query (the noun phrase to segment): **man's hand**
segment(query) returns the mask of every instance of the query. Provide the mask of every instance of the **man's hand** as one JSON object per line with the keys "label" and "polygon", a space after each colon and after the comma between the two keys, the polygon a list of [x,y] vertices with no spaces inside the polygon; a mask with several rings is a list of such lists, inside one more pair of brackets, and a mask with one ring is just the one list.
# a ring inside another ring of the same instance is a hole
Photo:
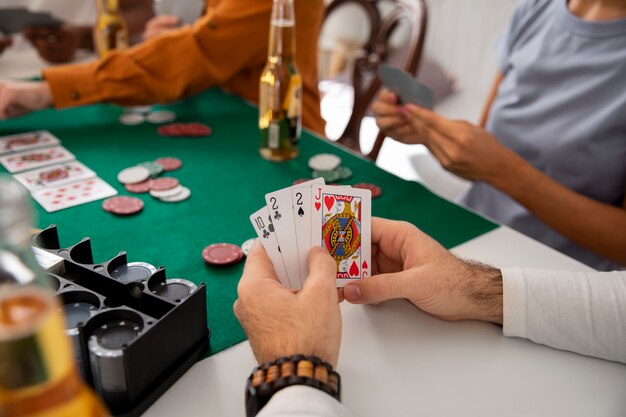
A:
{"label": "man's hand", "polygon": [[47,82],[28,82],[6,81],[0,81],[0,120],[24,115],[36,110],[47,108],[52,104],[52,96],[50,88]]}
{"label": "man's hand", "polygon": [[417,307],[427,313],[439,318],[451,321],[469,319],[502,323],[502,279],[500,271],[484,265],[466,262],[456,257],[428,236],[409,223],[372,218],[372,268],[374,275],[359,282],[347,284],[343,291],[346,301],[357,304],[367,304],[378,303],[393,299],[407,299]]}
{"label": "man's hand", "polygon": [[144,40],[147,40],[172,30],[179,28],[181,24],[180,18],[174,15],[160,15],[154,17],[147,22],[145,30],[143,36]]}
{"label": "man's hand", "polygon": [[0,56],[4,51],[4,50],[12,45],[12,38],[10,37],[4,37],[0,38]]}
{"label": "man's hand", "polygon": [[24,37],[28,39],[37,50],[40,56],[48,62],[57,64],[71,62],[79,45],[79,37],[77,31],[70,27],[49,28],[47,27],[26,27],[23,31]]}
{"label": "man's hand", "polygon": [[309,275],[302,291],[296,292],[281,285],[277,277],[272,264],[261,244],[257,242],[249,254],[243,274],[238,287],[239,299],[235,302],[234,310],[246,333],[259,364],[275,360],[281,357],[299,354],[318,356],[335,367],[338,359],[341,337],[341,318],[335,281],[336,263],[326,251],[318,247],[311,250],[309,257]]}

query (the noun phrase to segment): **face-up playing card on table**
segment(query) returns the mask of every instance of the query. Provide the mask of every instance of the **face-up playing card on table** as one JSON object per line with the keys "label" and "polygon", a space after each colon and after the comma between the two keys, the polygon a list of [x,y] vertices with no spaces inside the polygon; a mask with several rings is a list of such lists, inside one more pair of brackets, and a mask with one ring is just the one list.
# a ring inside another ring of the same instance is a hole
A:
{"label": "face-up playing card on table", "polygon": [[106,198],[110,197],[117,194],[116,190],[108,184],[99,178],[93,178],[65,185],[49,188],[45,188],[32,193],[33,198],[48,212],[52,212]]}
{"label": "face-up playing card on table", "polygon": [[7,136],[0,137],[0,154],[4,154],[9,153],[27,150],[58,145],[61,141],[49,132],[45,131],[33,131],[35,132],[30,132]]}
{"label": "face-up playing card on table", "polygon": [[[266,194],[265,198],[267,205],[275,231],[278,244],[281,249],[281,253],[290,284],[290,288],[302,289],[303,283],[303,279],[300,273],[300,267],[298,245],[297,241],[299,238],[294,227],[294,219],[292,193],[293,186],[270,193]],[[324,178],[318,178],[301,184],[297,187],[306,187],[310,190],[313,185],[324,185]]]}
{"label": "face-up playing card on table", "polygon": [[379,75],[384,85],[393,92],[397,94],[400,103],[408,104],[411,103],[432,110],[434,106],[434,94],[431,89],[417,81],[411,74],[396,68],[383,64],[379,67]]}
{"label": "face-up playing card on table", "polygon": [[30,192],[42,189],[42,188],[59,186],[91,178],[96,177],[96,173],[78,161],[54,165],[20,173],[14,175],[14,178],[27,188]]}
{"label": "face-up playing card on table", "polygon": [[313,186],[312,190],[311,205],[312,216],[311,223],[311,247],[321,246],[327,249],[336,262],[337,268],[337,287],[343,287],[349,282],[362,279],[371,275],[371,194],[370,190],[340,188],[329,186]]}
{"label": "face-up playing card on table", "polygon": [[279,279],[282,285],[289,287],[290,285],[278,242],[275,235],[275,230],[268,209],[265,205],[264,207],[260,209],[250,216],[250,220],[266,252],[270,258]]}
{"label": "face-up playing card on table", "polygon": [[11,173],[15,173],[50,165],[57,163],[68,162],[74,160],[75,156],[62,146],[53,147],[31,150],[5,155],[0,158],[0,163]]}

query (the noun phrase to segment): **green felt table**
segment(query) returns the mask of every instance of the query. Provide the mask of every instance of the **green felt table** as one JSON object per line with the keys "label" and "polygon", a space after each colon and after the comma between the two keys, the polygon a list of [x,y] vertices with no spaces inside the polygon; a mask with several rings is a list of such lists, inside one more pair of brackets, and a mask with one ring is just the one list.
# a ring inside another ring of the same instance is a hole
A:
{"label": "green felt table", "polygon": [[273,163],[261,159],[258,154],[257,109],[237,97],[212,89],[181,102],[164,107],[177,113],[179,122],[199,121],[213,127],[213,135],[206,138],[171,138],[159,136],[154,125],[124,126],[117,122],[122,109],[114,105],[104,104],[60,111],[48,110],[10,121],[0,122],[0,135],[43,129],[51,131],[83,163],[97,172],[98,176],[116,188],[120,195],[130,195],[116,179],[117,173],[124,168],[165,156],[177,157],[183,161],[183,168],[171,173],[193,192],[190,200],[176,204],[163,203],[147,195],[136,195],[146,203],[142,213],[128,217],[117,217],[101,209],[101,200],[49,214],[37,205],[37,223],[41,228],[57,224],[62,246],[70,246],[85,237],[91,237],[95,262],[104,262],[123,250],[127,252],[129,262],[140,261],[166,267],[167,278],[185,278],[197,283],[206,282],[208,322],[212,332],[210,354],[215,353],[244,340],[245,336],[232,312],[232,305],[236,298],[236,288],[244,264],[223,268],[207,266],[201,256],[202,249],[211,243],[228,242],[239,244],[256,235],[249,221],[249,215],[264,205],[264,194],[291,185],[295,179],[310,177],[311,172],[307,165],[308,157],[327,151],[339,155],[355,175],[345,183],[372,182],[384,189],[382,197],[372,201],[373,216],[410,221],[450,248],[494,229],[497,225],[436,196],[417,183],[399,179],[369,162],[305,131],[302,136],[299,157],[289,162]]}

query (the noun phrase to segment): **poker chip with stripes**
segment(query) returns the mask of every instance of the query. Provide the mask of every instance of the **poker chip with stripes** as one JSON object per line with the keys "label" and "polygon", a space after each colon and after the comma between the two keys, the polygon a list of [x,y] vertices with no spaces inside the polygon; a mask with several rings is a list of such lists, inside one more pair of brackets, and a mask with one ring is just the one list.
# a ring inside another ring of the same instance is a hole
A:
{"label": "poker chip with stripes", "polygon": [[254,244],[258,239],[259,238],[251,238],[242,243],[241,248],[243,252],[246,257],[248,256]]}
{"label": "poker chip with stripes", "polygon": [[179,184],[178,179],[171,177],[163,177],[155,179],[151,182],[151,191],[162,191],[169,190],[178,186]]}
{"label": "poker chip with stripes", "polygon": [[240,247],[236,245],[228,243],[215,243],[206,247],[202,252],[202,256],[205,262],[214,266],[226,266],[238,263],[243,259],[244,253]]}
{"label": "poker chip with stripes", "polygon": [[342,161],[340,157],[333,154],[324,153],[315,155],[308,160],[308,165],[311,170],[320,172],[325,171],[333,171],[339,167],[340,167]]}
{"label": "poker chip with stripes", "polygon": [[129,192],[138,194],[150,192],[151,182],[153,180],[147,180],[142,182],[133,184],[125,184],[125,189]]}
{"label": "poker chip with stripes", "polygon": [[191,191],[187,187],[181,186],[181,190],[177,193],[173,195],[159,198],[162,201],[168,203],[175,203],[183,201],[188,199],[191,195]]}
{"label": "poker chip with stripes", "polygon": [[374,184],[368,183],[358,183],[353,185],[353,188],[363,189],[368,190],[370,190],[372,195],[370,196],[374,199],[380,197],[382,194],[382,189],[378,186]]}
{"label": "poker chip with stripes", "polygon": [[180,159],[172,157],[163,157],[153,161],[157,164],[161,165],[163,168],[163,170],[167,172],[176,170],[181,168],[182,166],[182,162]]}
{"label": "poker chip with stripes", "polygon": [[150,195],[155,198],[160,199],[176,196],[176,195],[181,193],[183,189],[182,185],[178,185],[175,187],[170,189],[162,190],[155,190],[151,189],[150,191]]}
{"label": "poker chip with stripes", "polygon": [[154,124],[158,124],[171,122],[176,119],[176,113],[166,110],[161,110],[159,111],[155,111],[150,113],[146,118],[147,121]]}
{"label": "poker chip with stripes", "polygon": [[155,177],[162,173],[164,171],[164,167],[162,165],[152,161],[147,161],[139,164],[137,165],[146,168],[150,173],[150,177]]}
{"label": "poker chip with stripes", "polygon": [[116,196],[107,199],[103,201],[102,206],[104,210],[113,214],[122,215],[129,215],[134,214],[139,212],[143,209],[144,205],[142,200],[134,197],[120,196]]}
{"label": "poker chip with stripes", "polygon": [[163,136],[176,137],[204,137],[212,135],[212,129],[208,126],[201,123],[194,122],[192,123],[174,123],[162,126],[160,126],[157,130],[158,133]]}

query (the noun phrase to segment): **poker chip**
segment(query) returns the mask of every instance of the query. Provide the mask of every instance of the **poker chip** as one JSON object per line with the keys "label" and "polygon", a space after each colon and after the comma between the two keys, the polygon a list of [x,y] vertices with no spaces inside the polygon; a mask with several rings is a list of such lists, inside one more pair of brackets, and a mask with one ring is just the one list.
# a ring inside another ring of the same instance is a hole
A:
{"label": "poker chip", "polygon": [[335,170],[340,180],[346,180],[352,177],[352,172],[349,168],[341,166]]}
{"label": "poker chip", "polygon": [[244,253],[240,247],[236,245],[228,243],[216,243],[208,246],[202,251],[202,256],[206,263],[216,266],[224,266],[236,264],[242,260],[244,256]]}
{"label": "poker chip", "polygon": [[119,122],[124,125],[131,126],[142,124],[145,120],[145,116],[142,114],[131,112],[130,112],[122,114],[119,118]]}
{"label": "poker chip", "polygon": [[170,111],[166,110],[156,111],[149,114],[146,118],[148,122],[156,124],[167,123],[176,120],[176,114]]}
{"label": "poker chip", "polygon": [[292,185],[298,185],[309,181],[312,179],[303,178],[302,179],[298,179],[293,182]]}
{"label": "poker chip", "polygon": [[158,199],[172,197],[177,195],[181,193],[182,192],[184,187],[181,185],[179,185],[175,187],[170,189],[160,191],[156,190],[150,190],[150,195],[153,197]]}
{"label": "poker chip", "polygon": [[336,181],[340,180],[340,176],[338,172],[335,170],[333,171],[313,171],[312,173],[312,177],[315,178],[324,178],[325,182],[328,183],[336,182]]}
{"label": "poker chip", "polygon": [[161,284],[156,287],[152,292],[162,297],[174,300],[181,300],[186,298],[192,293],[197,290],[197,286],[193,283],[187,280],[178,278],[172,278]]}
{"label": "poker chip", "polygon": [[193,122],[195,123],[175,123],[162,126],[157,129],[157,131],[160,135],[172,137],[203,137],[208,136],[212,134],[212,129],[208,126],[201,123]]}
{"label": "poker chip", "polygon": [[251,238],[242,243],[241,248],[243,252],[246,257],[248,256],[254,244],[258,239],[256,238]]}
{"label": "poker chip", "polygon": [[160,200],[164,202],[171,203],[180,202],[188,199],[191,195],[191,191],[186,187],[182,187],[182,190],[177,194],[172,196],[166,197],[161,197]]}
{"label": "poker chip", "polygon": [[163,191],[171,189],[176,187],[179,185],[179,181],[175,178],[171,177],[164,177],[155,179],[151,183],[151,191]]}
{"label": "poker chip", "polygon": [[160,165],[162,166],[164,171],[173,171],[181,168],[182,166],[182,161],[179,159],[171,157],[163,157],[154,161],[155,163]]}
{"label": "poker chip", "polygon": [[125,184],[125,189],[129,192],[138,194],[142,193],[146,193],[150,191],[151,181],[152,180],[147,180],[142,182],[133,184]]}
{"label": "poker chip", "polygon": [[338,168],[341,164],[341,158],[336,155],[335,154],[324,154],[318,154],[312,157],[308,160],[308,164],[309,168],[315,171],[332,171]]}
{"label": "poker chip", "polygon": [[134,214],[139,212],[143,209],[144,205],[143,201],[139,199],[134,197],[120,196],[115,196],[107,199],[103,201],[102,206],[103,209],[108,212],[119,215],[129,215]]}
{"label": "poker chip", "polygon": [[152,276],[153,274],[157,272],[157,268],[148,263],[142,262],[132,262],[127,264],[121,265],[111,271],[110,276],[124,283],[135,282],[146,280]]}
{"label": "poker chip", "polygon": [[372,195],[370,196],[374,199],[380,197],[382,194],[382,189],[378,186],[374,184],[368,183],[358,183],[353,185],[353,188],[363,189],[368,190],[370,190]]}
{"label": "poker chip", "polygon": [[119,172],[117,178],[120,183],[127,184],[134,184],[142,182],[146,180],[150,177],[150,172],[147,168],[139,166],[135,166],[133,167],[127,168]]}
{"label": "poker chip", "polygon": [[147,161],[136,165],[148,169],[151,177],[155,177],[162,173],[164,171],[164,167],[162,165],[152,161]]}

